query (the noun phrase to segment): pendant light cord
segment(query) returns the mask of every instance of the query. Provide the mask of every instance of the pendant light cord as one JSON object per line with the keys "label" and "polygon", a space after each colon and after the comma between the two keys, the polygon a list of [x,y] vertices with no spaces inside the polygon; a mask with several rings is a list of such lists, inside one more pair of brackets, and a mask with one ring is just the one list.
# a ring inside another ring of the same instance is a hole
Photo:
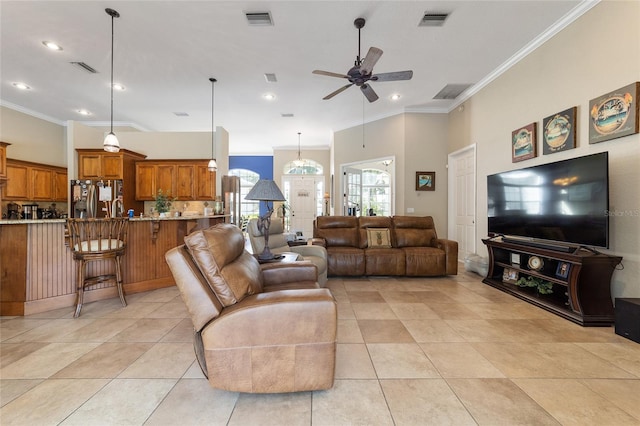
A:
{"label": "pendant light cord", "polygon": [[114,90],[113,85],[114,63],[114,15],[111,15],[112,25],[111,34],[112,32],[111,43],[111,81],[110,88],[111,98],[110,113],[111,117],[110,124],[110,132],[113,133],[113,106],[114,102],[113,91]]}
{"label": "pendant light cord", "polygon": [[215,139],[214,134],[215,136],[214,130],[215,132],[214,122],[215,124],[214,118],[214,114],[215,110],[214,105],[214,100],[215,98],[214,93],[215,82],[218,81],[214,78],[210,78],[209,80],[211,81],[212,85],[212,103],[211,101],[212,106],[211,111],[212,109],[212,135],[211,154],[211,158],[214,159],[214,151]]}

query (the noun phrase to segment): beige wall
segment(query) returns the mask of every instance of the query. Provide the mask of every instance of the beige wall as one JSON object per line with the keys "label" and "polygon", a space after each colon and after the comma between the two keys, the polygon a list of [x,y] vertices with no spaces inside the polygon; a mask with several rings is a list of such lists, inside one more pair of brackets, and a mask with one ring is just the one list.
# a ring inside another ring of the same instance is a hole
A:
{"label": "beige wall", "polygon": [[[439,236],[447,236],[447,175],[446,170],[448,127],[448,115],[442,114],[405,113],[365,124],[363,148],[363,140],[362,125],[340,131],[335,133],[333,150],[335,173],[334,191],[338,194],[343,193],[339,189],[341,184],[340,175],[342,166],[385,157],[395,157],[396,180],[395,185],[395,215],[433,215]],[[436,171],[436,191],[431,192],[415,191],[415,171]],[[341,212],[341,198],[337,197],[332,204],[336,212]]]}
{"label": "beige wall", "polygon": [[0,141],[12,144],[7,150],[8,158],[17,159],[65,167],[67,163],[66,158],[66,142],[65,127],[39,118],[34,117],[3,106],[0,109]]}
{"label": "beige wall", "polygon": [[[640,18],[640,1],[603,1],[464,103],[464,111],[451,111],[449,130],[449,153],[473,143],[477,143],[477,252],[486,256],[486,250],[481,241],[487,234],[486,176],[497,172],[561,160],[604,151],[609,151],[610,210],[621,214],[610,219],[610,249],[605,252],[623,256],[624,269],[614,272],[612,293],[614,297],[640,297],[639,269],[640,239],[640,134],[633,135],[592,145],[588,143],[588,108],[589,100],[638,80],[640,76],[640,26],[636,25]],[[577,149],[549,155],[540,155],[536,158],[515,164],[511,162],[510,143],[511,131],[535,121],[541,128],[543,118],[573,106],[578,106],[577,135]],[[613,33],[597,29],[616,29]]]}

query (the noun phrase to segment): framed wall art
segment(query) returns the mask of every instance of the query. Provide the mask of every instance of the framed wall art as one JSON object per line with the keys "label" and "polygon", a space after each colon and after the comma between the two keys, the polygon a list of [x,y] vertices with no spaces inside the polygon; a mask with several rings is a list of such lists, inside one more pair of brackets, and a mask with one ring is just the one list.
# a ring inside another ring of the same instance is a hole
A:
{"label": "framed wall art", "polygon": [[577,107],[573,107],[566,110],[547,117],[543,119],[543,154],[545,155],[567,150],[572,149],[576,147],[576,126],[575,124]]}
{"label": "framed wall art", "polygon": [[636,82],[629,85],[591,100],[589,103],[589,143],[593,144],[637,133],[639,132],[639,115],[638,98],[640,95],[640,82]]}
{"label": "framed wall art", "polygon": [[416,191],[435,191],[435,172],[431,172],[417,171],[416,174]]}
{"label": "framed wall art", "polygon": [[518,129],[512,132],[512,161],[513,163],[533,158],[537,156],[537,123],[533,123]]}

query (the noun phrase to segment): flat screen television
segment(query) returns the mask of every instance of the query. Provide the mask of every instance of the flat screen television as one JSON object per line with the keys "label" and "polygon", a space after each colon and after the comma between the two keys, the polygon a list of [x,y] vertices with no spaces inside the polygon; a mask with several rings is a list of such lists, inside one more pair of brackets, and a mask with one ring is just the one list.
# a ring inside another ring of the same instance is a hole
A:
{"label": "flat screen television", "polygon": [[522,240],[559,242],[567,246],[591,246],[609,248],[608,152],[595,154],[496,174],[487,177],[488,205],[488,231],[490,236],[500,235]]}

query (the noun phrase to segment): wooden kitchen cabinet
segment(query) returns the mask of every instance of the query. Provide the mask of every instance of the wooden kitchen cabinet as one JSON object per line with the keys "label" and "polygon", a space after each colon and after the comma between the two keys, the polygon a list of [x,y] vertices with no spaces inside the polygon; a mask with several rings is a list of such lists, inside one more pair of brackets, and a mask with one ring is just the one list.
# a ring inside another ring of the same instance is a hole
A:
{"label": "wooden kitchen cabinet", "polygon": [[68,199],[68,189],[70,186],[70,182],[68,178],[68,174],[66,170],[64,171],[54,171],[53,180],[53,186],[54,184],[53,193],[53,201],[59,201],[66,202]]}
{"label": "wooden kitchen cabinet", "polygon": [[212,172],[208,170],[208,160],[207,164],[201,165],[196,165],[196,177],[195,181],[196,187],[196,199],[215,199],[216,195],[216,172]]}
{"label": "wooden kitchen cabinet", "polygon": [[6,149],[9,144],[4,142],[0,142],[0,180],[6,178],[7,171],[6,170]]}
{"label": "wooden kitchen cabinet", "polygon": [[82,180],[85,179],[95,180],[100,179],[112,180],[119,179],[127,181],[135,178],[135,162],[146,158],[146,156],[135,152],[123,149],[116,153],[111,153],[97,149],[76,149],[78,156],[78,179]]}
{"label": "wooden kitchen cabinet", "polygon": [[[23,161],[19,160],[7,159],[6,164],[7,185],[3,193],[3,199],[7,200],[26,201],[67,201],[67,170],[61,167]],[[61,185],[63,189],[57,189]]]}
{"label": "wooden kitchen cabinet", "polygon": [[211,173],[207,169],[208,160],[146,160],[136,162],[136,200],[149,201],[153,200],[159,189],[168,194],[172,197],[182,201],[199,200],[210,200],[215,198],[215,173]]}

